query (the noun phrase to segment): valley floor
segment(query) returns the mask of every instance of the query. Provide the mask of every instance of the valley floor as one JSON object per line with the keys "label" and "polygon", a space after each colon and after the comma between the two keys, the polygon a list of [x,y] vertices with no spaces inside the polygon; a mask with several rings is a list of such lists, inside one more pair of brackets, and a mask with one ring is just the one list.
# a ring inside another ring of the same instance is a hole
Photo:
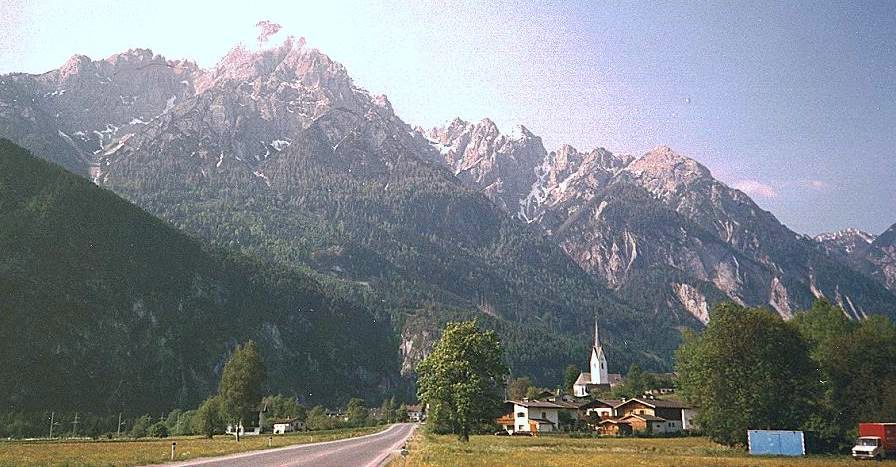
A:
{"label": "valley floor", "polygon": [[[118,466],[139,465],[161,463],[170,461],[171,443],[176,442],[176,459],[180,461],[202,457],[210,457],[268,448],[269,434],[259,436],[244,436],[238,444],[230,435],[219,435],[211,439],[200,437],[173,437],[162,439],[75,441],[0,441],[0,466]],[[351,438],[380,431],[386,427],[367,427],[311,432],[301,432],[272,436],[271,446],[276,447]]]}
{"label": "valley floor", "polygon": [[[762,457],[753,457],[740,450],[729,448],[713,443],[704,437],[670,438],[573,438],[563,435],[543,435],[537,438],[523,437],[473,436],[468,444],[460,443],[455,437],[430,435],[419,431],[408,446],[409,452],[408,457],[396,459],[391,466],[517,466],[521,465],[540,466],[574,466],[593,465],[630,467],[636,465],[661,466],[803,466],[852,465],[855,461],[848,456],[827,456],[817,455],[804,458]],[[884,465],[896,465],[896,461],[889,461]]]}

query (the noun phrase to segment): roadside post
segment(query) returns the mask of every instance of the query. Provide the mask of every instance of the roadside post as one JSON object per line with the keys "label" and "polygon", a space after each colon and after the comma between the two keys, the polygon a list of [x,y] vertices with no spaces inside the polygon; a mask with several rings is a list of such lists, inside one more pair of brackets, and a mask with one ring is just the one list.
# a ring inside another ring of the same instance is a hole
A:
{"label": "roadside post", "polygon": [[171,455],[170,460],[173,461],[175,460],[176,456],[176,442],[172,442],[171,445]]}
{"label": "roadside post", "polygon": [[272,447],[272,436],[269,436],[268,445],[269,448]]}

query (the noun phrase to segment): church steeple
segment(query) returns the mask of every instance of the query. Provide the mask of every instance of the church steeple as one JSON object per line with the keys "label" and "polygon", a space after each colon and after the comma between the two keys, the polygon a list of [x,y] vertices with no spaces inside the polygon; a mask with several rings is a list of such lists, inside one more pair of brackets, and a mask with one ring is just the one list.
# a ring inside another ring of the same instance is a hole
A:
{"label": "church steeple", "polygon": [[599,339],[599,329],[597,319],[595,319],[594,338],[594,344],[592,349],[590,362],[591,378],[591,384],[605,384],[609,383],[607,364],[606,357]]}

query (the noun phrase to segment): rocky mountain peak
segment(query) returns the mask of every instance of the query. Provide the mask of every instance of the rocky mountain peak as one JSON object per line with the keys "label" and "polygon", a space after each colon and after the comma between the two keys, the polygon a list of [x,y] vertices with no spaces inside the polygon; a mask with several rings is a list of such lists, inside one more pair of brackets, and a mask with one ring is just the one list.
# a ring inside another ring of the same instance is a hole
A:
{"label": "rocky mountain peak", "polygon": [[871,243],[875,240],[875,236],[858,229],[852,228],[848,228],[839,231],[823,233],[816,236],[814,240],[821,242],[835,241],[839,242],[843,241]]}
{"label": "rocky mountain peak", "polygon": [[564,143],[560,148],[553,152],[553,167],[556,172],[564,172],[578,167],[584,159],[584,154],[579,153],[577,149],[572,146]]}
{"label": "rocky mountain peak", "polygon": [[679,177],[686,177],[697,176],[702,177],[711,176],[708,170],[696,161],[678,153],[668,146],[658,146],[633,162],[629,167],[629,172],[645,172],[657,174],[663,172],[672,173]]}
{"label": "rocky mountain peak", "polygon": [[512,126],[511,132],[506,135],[510,140],[518,141],[528,139],[535,138],[537,137],[524,126],[520,124]]}
{"label": "rocky mountain peak", "polygon": [[844,264],[859,272],[863,273],[873,278],[892,291],[896,291],[896,223],[887,230],[878,236],[853,228],[817,235],[814,239],[824,251]]}
{"label": "rocky mountain peak", "polygon": [[339,93],[351,93],[353,86],[352,81],[344,67],[317,49],[306,47],[306,40],[302,37],[288,36],[282,43],[273,47],[255,50],[244,45],[238,45],[225,55],[208,76],[198,87],[197,91],[201,92],[218,83],[229,81],[237,83],[253,82],[257,80],[292,83],[307,87],[330,88]]}
{"label": "rocky mountain peak", "polygon": [[699,181],[713,178],[708,169],[694,160],[677,153],[667,146],[659,146],[630,163],[625,170],[641,181],[642,186],[660,198],[666,198]]}
{"label": "rocky mountain peak", "polygon": [[162,59],[161,55],[155,55],[151,49],[145,48],[133,48],[121,53],[114,54],[105,59],[105,61],[112,64],[116,64],[120,62],[127,62],[132,60],[143,61],[150,61],[154,59]]}
{"label": "rocky mountain peak", "polygon": [[72,76],[76,75],[82,72],[84,69],[92,64],[91,59],[85,55],[77,54],[69,58],[58,70],[60,80],[65,80]]}
{"label": "rocky mountain peak", "polygon": [[47,75],[51,80],[55,77],[55,86],[93,86],[105,84],[115,81],[123,82],[133,79],[135,74],[146,76],[164,74],[177,74],[192,81],[192,75],[200,70],[195,63],[184,60],[169,60],[147,48],[135,48],[98,60],[94,60],[84,55],[75,55],[70,58],[57,70]]}
{"label": "rocky mountain peak", "polygon": [[875,240],[876,236],[854,228],[848,228],[839,231],[824,233],[818,235],[813,239],[820,244],[827,253],[847,257],[861,250],[865,250]]}

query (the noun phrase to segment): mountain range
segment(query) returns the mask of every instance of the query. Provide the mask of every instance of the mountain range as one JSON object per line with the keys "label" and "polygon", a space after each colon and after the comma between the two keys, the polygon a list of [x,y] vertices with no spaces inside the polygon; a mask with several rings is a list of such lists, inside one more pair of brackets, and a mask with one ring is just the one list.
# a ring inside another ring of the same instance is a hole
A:
{"label": "mountain range", "polygon": [[[476,124],[456,119],[445,127],[419,131],[439,154],[439,160],[469,187],[479,190],[508,213],[546,233],[585,271],[630,301],[657,311],[684,310],[705,324],[711,304],[724,299],[750,306],[767,306],[789,319],[795,310],[807,308],[815,298],[827,298],[841,306],[852,319],[893,309],[892,254],[892,234],[882,234],[880,245],[848,255],[833,254],[823,241],[795,233],[754,203],[747,195],[716,180],[703,165],[666,147],[658,147],[642,156],[616,155],[602,148],[582,153],[567,144],[548,153],[541,139],[522,126],[504,136],[488,118]],[[881,279],[877,285],[868,280],[867,274]],[[651,291],[648,301],[643,300],[645,290]]]}
{"label": "mountain range", "polygon": [[[112,192],[181,231],[197,248],[192,255],[216,257],[222,251],[253,260],[252,271],[271,270],[293,279],[275,282],[275,294],[296,294],[295,300],[314,300],[323,289],[338,303],[350,304],[351,314],[334,305],[326,328],[333,341],[318,352],[329,357],[314,364],[318,375],[363,376],[356,385],[392,387],[400,372],[408,376],[446,321],[474,317],[502,334],[511,368],[545,385],[555,385],[568,362],[584,366],[593,318],[599,318],[612,369],[619,371],[635,361],[654,369],[669,369],[681,327],[698,328],[709,319],[710,306],[722,300],[772,308],[787,319],[816,298],[829,298],[857,320],[873,313],[896,314],[894,229],[859,245],[829,235],[813,239],[790,230],[743,193],[720,183],[702,164],[661,146],[639,157],[614,154],[601,148],[583,153],[567,145],[547,152],[541,139],[523,126],[504,136],[488,118],[476,124],[457,119],[442,128],[422,129],[401,121],[385,96],[374,95],[356,86],[344,67],[300,39],[290,38],[278,46],[257,51],[237,46],[210,70],[137,48],[99,61],[76,55],[58,69],[40,75],[13,74],[0,77],[0,135],[107,190],[90,189],[109,198]],[[289,310],[266,307],[267,289],[253,286],[250,295],[268,315],[247,301],[227,315],[235,323],[226,330],[208,329],[206,356],[191,367],[208,382],[235,339],[252,335],[273,355],[292,344],[262,331],[276,315],[280,335],[298,339],[309,323],[289,323]],[[378,349],[375,357],[398,362],[376,370],[346,370],[342,362],[368,345]],[[161,303],[187,317],[201,316],[204,308],[182,303],[175,287]],[[116,224],[103,203],[80,206],[99,224]],[[71,344],[96,329],[89,316],[100,308],[83,315]],[[118,292],[122,308],[133,308],[142,295]],[[152,276],[153,287],[167,291],[167,278]],[[110,346],[116,352],[136,351],[123,341]],[[35,317],[57,313],[57,309],[36,307]],[[65,222],[58,223],[58,241],[65,246]],[[290,280],[317,285],[292,291]],[[303,384],[297,375],[274,385]],[[18,159],[3,174],[14,178]],[[207,332],[196,322],[192,332]]]}

